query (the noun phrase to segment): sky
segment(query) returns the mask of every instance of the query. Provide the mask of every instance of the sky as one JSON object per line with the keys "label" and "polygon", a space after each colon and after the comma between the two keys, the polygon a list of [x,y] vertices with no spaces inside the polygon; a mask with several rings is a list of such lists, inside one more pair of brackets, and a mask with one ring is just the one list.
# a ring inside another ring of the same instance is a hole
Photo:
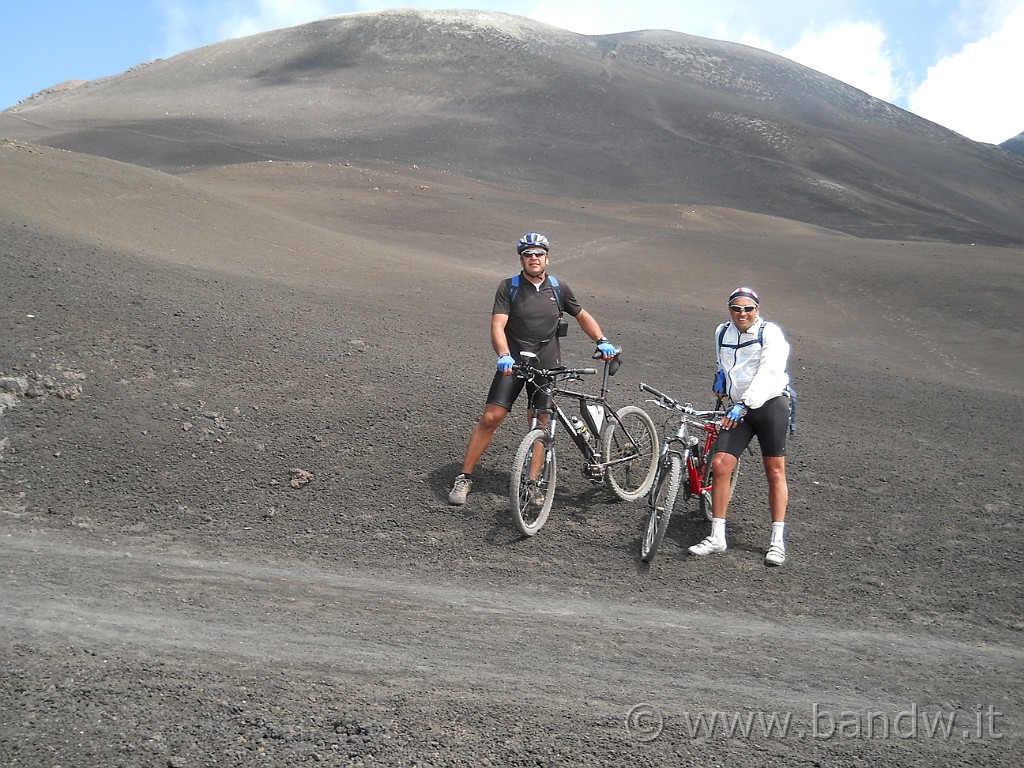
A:
{"label": "sky", "polygon": [[582,34],[603,34],[648,29],[663,29],[740,43],[774,52],[824,73],[976,141],[998,144],[1024,132],[1024,103],[1018,81],[1024,70],[1024,0],[630,0],[522,0],[426,2],[415,0],[394,3],[363,0],[91,0],[0,0],[3,33],[0,48],[0,111],[37,92],[69,80],[90,80],[116,75],[136,65],[227,39],[293,26],[334,15],[394,8],[466,8],[513,13]]}

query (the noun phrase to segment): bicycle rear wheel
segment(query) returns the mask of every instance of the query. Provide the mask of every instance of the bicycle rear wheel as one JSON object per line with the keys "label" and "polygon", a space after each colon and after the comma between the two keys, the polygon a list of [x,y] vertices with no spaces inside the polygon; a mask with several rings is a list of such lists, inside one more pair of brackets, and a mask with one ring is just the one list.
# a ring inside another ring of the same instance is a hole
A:
{"label": "bicycle rear wheel", "polygon": [[[699,496],[699,510],[709,522],[713,517],[713,508],[712,493],[709,488],[708,490],[702,490]],[[712,449],[711,456],[705,458],[705,464],[702,479],[702,488],[708,488],[713,485],[712,462],[714,452]],[[730,478],[730,487],[729,502],[731,502],[736,486],[740,469],[740,460],[737,458],[737,464]]]}
{"label": "bicycle rear wheel", "polygon": [[669,524],[682,479],[682,462],[676,454],[669,454],[653,491],[649,517],[641,543],[641,559],[645,562],[651,562],[663,540]]}
{"label": "bicycle rear wheel", "polygon": [[607,467],[606,477],[608,484],[617,497],[624,501],[635,501],[641,498],[650,490],[657,470],[659,442],[657,430],[650,416],[643,410],[635,406],[625,406],[617,412],[617,419],[610,420],[602,436],[602,454],[605,462],[613,462]]}
{"label": "bicycle rear wheel", "polygon": [[551,510],[556,482],[557,469],[553,439],[542,429],[534,429],[524,437],[515,455],[510,484],[510,508],[515,526],[525,536],[534,536],[545,523]]}

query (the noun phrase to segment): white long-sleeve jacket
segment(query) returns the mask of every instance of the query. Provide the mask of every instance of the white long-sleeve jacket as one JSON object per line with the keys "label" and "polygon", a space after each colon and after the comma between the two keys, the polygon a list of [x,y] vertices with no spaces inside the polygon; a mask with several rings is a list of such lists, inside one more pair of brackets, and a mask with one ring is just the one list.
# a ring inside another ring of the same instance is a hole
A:
{"label": "white long-sleeve jacket", "polygon": [[747,332],[740,333],[737,327],[730,322],[723,323],[716,329],[714,341],[719,368],[725,373],[727,392],[734,402],[743,404],[752,409],[758,408],[771,399],[784,393],[790,380],[787,370],[790,346],[778,324],[760,318]]}

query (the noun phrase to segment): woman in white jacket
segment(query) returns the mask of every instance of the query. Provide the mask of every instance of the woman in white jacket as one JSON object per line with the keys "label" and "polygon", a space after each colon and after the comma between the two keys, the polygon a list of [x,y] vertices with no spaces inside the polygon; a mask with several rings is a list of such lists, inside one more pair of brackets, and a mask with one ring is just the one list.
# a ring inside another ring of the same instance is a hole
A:
{"label": "woman in white jacket", "polygon": [[785,453],[790,414],[788,363],[790,347],[780,327],[761,318],[759,297],[753,289],[741,286],[730,294],[728,301],[731,320],[716,329],[715,338],[718,367],[714,388],[716,394],[730,398],[733,404],[724,419],[713,459],[712,528],[710,535],[688,550],[699,557],[727,550],[725,525],[730,493],[730,481],[742,452],[756,434],[761,451],[769,489],[769,504],[772,522],[770,543],[765,558],[766,565],[782,565],[786,558],[784,530],[788,491],[785,468]]}

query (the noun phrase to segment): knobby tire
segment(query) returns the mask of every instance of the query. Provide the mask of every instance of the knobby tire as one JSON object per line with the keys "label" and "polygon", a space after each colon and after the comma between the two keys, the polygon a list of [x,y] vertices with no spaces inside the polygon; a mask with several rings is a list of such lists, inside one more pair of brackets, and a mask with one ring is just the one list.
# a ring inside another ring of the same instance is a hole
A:
{"label": "knobby tire", "polygon": [[602,454],[605,462],[609,462],[632,456],[632,461],[616,464],[607,468],[606,479],[613,493],[622,501],[635,501],[646,495],[650,489],[657,470],[659,442],[658,433],[650,416],[642,409],[635,406],[625,406],[617,412],[618,420],[610,420],[602,436]]}
{"label": "knobby tire", "polygon": [[[528,433],[523,439],[516,453],[511,476],[509,502],[514,524],[523,536],[533,536],[544,526],[552,507],[557,475],[557,467],[553,440],[544,429],[535,429]],[[530,480],[531,467],[536,450],[542,450],[545,454],[540,472],[536,479]],[[539,496],[541,504],[534,503]]]}
{"label": "knobby tire", "polygon": [[652,495],[650,512],[641,542],[641,559],[645,562],[651,562],[664,538],[667,530],[682,481],[683,474],[682,463],[678,455],[668,454]]}

